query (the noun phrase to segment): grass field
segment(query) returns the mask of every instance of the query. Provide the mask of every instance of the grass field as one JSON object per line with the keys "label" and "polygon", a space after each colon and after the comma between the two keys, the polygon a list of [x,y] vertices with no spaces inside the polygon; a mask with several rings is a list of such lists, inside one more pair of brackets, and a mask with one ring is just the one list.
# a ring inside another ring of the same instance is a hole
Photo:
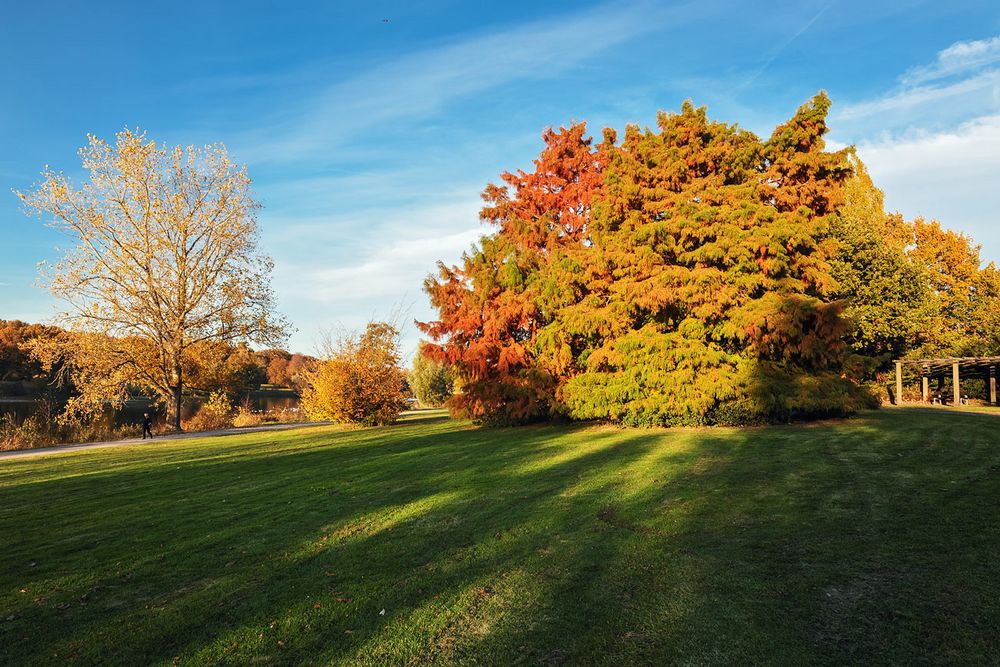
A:
{"label": "grass field", "polygon": [[897,409],[844,422],[744,430],[633,430],[555,426],[486,430],[431,414],[389,428],[349,431],[332,427],[156,443],[0,463],[0,663],[171,664],[610,664],[998,664],[1000,648],[1000,420],[987,416]]}

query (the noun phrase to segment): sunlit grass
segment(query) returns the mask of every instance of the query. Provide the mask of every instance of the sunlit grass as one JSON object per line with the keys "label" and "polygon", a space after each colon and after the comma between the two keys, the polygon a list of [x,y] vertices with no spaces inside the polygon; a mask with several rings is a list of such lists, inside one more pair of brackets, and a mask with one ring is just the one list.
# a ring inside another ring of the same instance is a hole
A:
{"label": "sunlit grass", "polygon": [[405,664],[415,662],[500,664],[659,663],[983,663],[994,659],[1000,616],[1000,421],[985,415],[884,411],[847,422],[744,430],[640,430],[548,426],[484,431],[433,413],[382,429],[348,430],[330,427],[169,442],[0,462],[0,664],[75,662],[88,664],[209,663]]}

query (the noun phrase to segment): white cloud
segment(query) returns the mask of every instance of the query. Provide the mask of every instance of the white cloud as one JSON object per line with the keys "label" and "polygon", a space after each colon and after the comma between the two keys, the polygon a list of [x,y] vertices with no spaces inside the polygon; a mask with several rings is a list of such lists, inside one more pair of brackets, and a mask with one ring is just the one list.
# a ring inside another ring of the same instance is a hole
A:
{"label": "white cloud", "polygon": [[438,259],[452,265],[486,230],[478,221],[478,211],[481,204],[474,190],[466,196],[405,207],[388,206],[337,216],[285,221],[279,225],[269,224],[274,241],[266,241],[277,259],[273,284],[279,299],[279,310],[303,329],[293,335],[290,348],[311,351],[320,329],[332,327],[359,328],[369,318],[384,318],[400,306],[410,309],[404,333],[404,348],[415,347],[418,335],[408,318],[428,320],[433,314],[421,290],[424,278],[434,271]]}
{"label": "white cloud", "polygon": [[932,63],[911,68],[900,77],[900,85],[873,99],[863,100],[834,108],[831,120],[836,131],[849,141],[863,140],[879,133],[891,134],[921,128],[925,130],[940,131],[980,117],[1000,112],[1000,54],[1000,36],[985,40],[958,42],[939,52]]}
{"label": "white cloud", "polygon": [[310,299],[327,305],[370,300],[377,297],[400,298],[419,289],[424,277],[433,271],[438,259],[456,259],[476,241],[484,230],[478,227],[443,236],[436,235],[422,238],[390,240],[375,247],[354,262],[331,268],[317,268],[304,272],[304,278],[311,287]]}
{"label": "white cloud", "polygon": [[962,98],[967,98],[965,102],[974,104],[978,101],[993,106],[997,105],[1000,94],[1000,71],[990,70],[964,80],[945,85],[916,87],[895,91],[877,99],[846,105],[834,113],[834,119],[841,121],[877,116],[884,120],[887,114],[902,112],[909,114],[931,105],[941,107],[946,104],[962,103]]}
{"label": "white cloud", "polygon": [[957,42],[938,53],[936,61],[931,64],[912,68],[901,77],[901,81],[904,86],[913,86],[983,68],[1000,62],[1000,35],[989,39]]}
{"label": "white cloud", "polygon": [[983,246],[983,259],[1000,262],[1000,138],[1000,114],[982,117],[945,132],[913,134],[902,138],[864,142],[858,145],[859,155],[868,167],[876,184],[885,191],[887,208],[899,211],[909,218],[920,216],[939,219],[944,226],[968,233]]}

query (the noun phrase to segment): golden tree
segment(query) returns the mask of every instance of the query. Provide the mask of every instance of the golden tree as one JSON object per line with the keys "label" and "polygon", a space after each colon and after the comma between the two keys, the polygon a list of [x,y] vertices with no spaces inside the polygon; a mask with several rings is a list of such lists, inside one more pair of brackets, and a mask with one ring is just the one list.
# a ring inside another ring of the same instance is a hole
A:
{"label": "golden tree", "polygon": [[309,374],[309,383],[302,395],[302,404],[310,419],[327,420],[371,426],[392,423],[406,406],[403,394],[405,373],[399,366],[399,330],[391,324],[384,322],[370,322],[362,335],[345,335],[334,341],[328,341],[323,356],[315,371]]}
{"label": "golden tree", "polygon": [[184,384],[183,360],[191,347],[206,341],[246,341],[272,345],[284,338],[286,322],[273,314],[274,297],[269,282],[273,262],[258,250],[257,203],[251,195],[251,180],[245,168],[233,163],[223,145],[170,147],[147,140],[144,133],[127,129],[119,133],[113,146],[92,135],[80,154],[90,180],[76,188],[65,175],[47,169],[35,192],[17,194],[31,211],[51,215],[51,225],[67,234],[75,244],[56,264],[42,267],[44,285],[68,307],[58,319],[70,332],[49,345],[37,344],[33,352],[49,365],[61,361],[80,393],[68,406],[70,413],[90,413],[106,403],[118,404],[126,398],[129,386],[146,387],[168,406],[175,427],[180,430],[180,409]]}

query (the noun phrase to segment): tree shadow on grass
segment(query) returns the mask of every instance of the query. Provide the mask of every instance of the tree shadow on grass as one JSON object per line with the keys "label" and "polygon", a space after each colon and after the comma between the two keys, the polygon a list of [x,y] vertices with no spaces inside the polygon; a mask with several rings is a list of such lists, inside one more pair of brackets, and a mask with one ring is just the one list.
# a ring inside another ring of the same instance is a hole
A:
{"label": "tree shadow on grass", "polygon": [[[303,566],[291,556],[304,543],[326,540],[363,543],[374,517],[467,484],[470,464],[472,473],[489,470],[502,448],[490,448],[491,436],[452,430],[398,440],[399,432],[389,429],[361,444],[342,438],[329,448],[272,451],[256,457],[234,448],[233,457],[178,461],[176,466],[140,465],[139,469],[98,472],[18,488],[5,505],[14,534],[8,557],[22,566],[12,568],[10,581],[30,581],[33,605],[15,599],[16,622],[3,628],[16,652],[18,628],[31,628],[31,642],[64,655],[164,657],[159,651],[184,646],[191,635],[205,640],[213,622],[196,612],[201,599],[226,591],[256,607],[264,599],[294,597],[301,587],[291,585],[289,594],[270,584]],[[228,608],[216,615],[225,626],[241,615]],[[528,454],[533,438],[518,432]],[[466,472],[465,480],[448,480],[448,476]],[[144,636],[153,644],[144,648],[137,645]],[[471,462],[462,461],[467,451],[476,452]],[[143,631],[122,633],[129,626],[140,626]]]}
{"label": "tree shadow on grass", "polygon": [[[168,661],[176,654],[199,663],[397,664],[410,661],[488,664],[722,662],[903,662],[945,649],[960,657],[984,649],[1000,614],[996,606],[997,561],[981,558],[997,547],[996,513],[980,510],[1000,490],[991,472],[1000,460],[995,436],[978,426],[965,431],[960,454],[930,427],[881,415],[851,424],[738,431],[632,431],[544,427],[480,430],[447,423],[339,434],[314,449],[279,441],[198,457],[178,447],[179,469],[156,467],[156,462],[5,490],[2,529],[35,524],[14,543],[12,575],[2,578],[8,591],[28,580],[40,604],[10,593],[1,608],[22,616],[2,626],[5,662],[47,661],[54,653],[103,664]],[[40,528],[51,511],[68,523]]]}

